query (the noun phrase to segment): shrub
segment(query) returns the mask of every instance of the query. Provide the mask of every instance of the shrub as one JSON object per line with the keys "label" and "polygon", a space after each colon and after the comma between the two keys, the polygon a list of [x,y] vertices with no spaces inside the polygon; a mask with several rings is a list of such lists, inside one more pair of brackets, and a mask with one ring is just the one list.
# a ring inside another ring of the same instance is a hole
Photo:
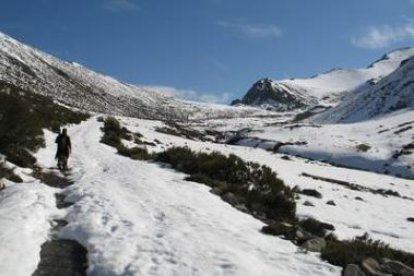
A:
{"label": "shrub", "polygon": [[101,140],[101,142],[108,145],[116,148],[120,146],[122,144],[121,141],[122,139],[131,140],[130,132],[125,128],[120,126],[122,125],[120,123],[116,118],[112,117],[107,117],[104,121],[104,125],[103,129],[104,135]]}
{"label": "shrub", "polygon": [[202,139],[204,135],[200,132],[193,129],[187,128],[179,124],[172,121],[167,121],[166,126],[160,127],[158,127],[154,130],[161,133],[175,136],[184,137],[188,139]]}
{"label": "shrub", "polygon": [[16,165],[22,167],[33,167],[33,166],[36,162],[36,158],[32,156],[32,154],[26,149],[22,147],[10,147],[5,151],[7,155],[7,160]]}
{"label": "shrub", "polygon": [[136,160],[147,160],[151,159],[151,156],[145,148],[138,147],[128,148],[123,145],[121,145],[117,147],[117,150],[119,154],[130,158]]}
{"label": "shrub", "polygon": [[0,81],[0,152],[6,156],[8,160],[22,167],[31,167],[37,161],[32,156],[30,152],[36,151],[40,147],[44,146],[43,129],[45,128],[55,132],[59,132],[60,126],[73,123],[77,124],[89,117],[89,115],[80,112],[76,112],[55,103],[49,98],[28,91],[24,91],[6,82]]}
{"label": "shrub", "polygon": [[365,240],[355,239],[347,241],[340,241],[333,239],[332,240],[327,240],[327,246],[322,250],[321,257],[325,260],[334,265],[345,267],[348,264],[361,264],[363,260],[370,257],[379,260],[383,258],[386,258],[399,261],[414,268],[414,255],[406,252],[390,248],[387,244],[377,240],[367,239]]}
{"label": "shrub", "polygon": [[110,146],[116,147],[120,145],[121,143],[121,138],[120,133],[121,129],[119,121],[115,118],[113,117],[109,117],[105,119],[103,128],[104,136],[102,137],[101,142]]}
{"label": "shrub", "polygon": [[[213,188],[216,187],[222,189],[226,188],[226,183],[221,181],[215,180],[212,179],[204,174],[194,174],[185,178],[186,181],[190,181],[200,183],[205,184]],[[227,188],[225,191],[221,191],[224,192],[228,192]]]}
{"label": "shrub", "polygon": [[296,206],[292,192],[275,173],[269,167],[245,161],[233,154],[226,156],[218,152],[206,153],[193,151],[188,148],[178,147],[174,147],[156,155],[154,160],[158,161],[168,163],[175,169],[191,175],[187,179],[193,181],[203,183],[213,187],[220,185],[225,186],[227,190],[246,200],[249,206],[255,209],[259,206],[263,209],[268,217],[279,220],[286,219],[293,219],[295,215]]}
{"label": "shrub", "polygon": [[174,136],[181,136],[181,134],[178,130],[168,127],[157,127],[155,130],[160,133],[166,134]]}
{"label": "shrub", "polygon": [[6,167],[4,163],[0,162],[0,179],[5,178],[9,180],[14,182],[19,183],[23,182],[23,181],[20,176],[16,175],[13,170]]}
{"label": "shrub", "polygon": [[371,149],[371,146],[366,144],[358,144],[356,147],[357,150],[361,152],[366,152]]}
{"label": "shrub", "polygon": [[299,226],[306,231],[320,237],[324,237],[326,234],[326,230],[322,223],[315,219],[311,218],[308,218],[299,222]]}
{"label": "shrub", "polygon": [[135,139],[136,143],[142,135],[139,133],[132,133],[126,128],[121,126],[120,122],[114,117],[107,117],[104,121],[104,126],[102,129],[104,133],[101,142],[117,149],[118,154],[128,157],[135,160],[147,160],[152,159],[152,155],[148,152],[146,148],[138,147],[128,148],[122,143],[122,139],[131,140]]}

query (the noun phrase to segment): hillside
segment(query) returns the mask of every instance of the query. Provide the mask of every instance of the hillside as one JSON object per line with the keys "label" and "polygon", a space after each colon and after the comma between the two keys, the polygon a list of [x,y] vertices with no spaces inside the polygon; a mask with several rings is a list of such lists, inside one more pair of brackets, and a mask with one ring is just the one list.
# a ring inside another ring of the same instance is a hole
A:
{"label": "hillside", "polygon": [[[123,83],[111,77],[96,73],[78,64],[60,60],[0,33],[0,276],[56,275],[63,276],[213,275],[250,276],[260,275],[301,276],[340,276],[351,264],[368,272],[373,265],[376,275],[403,275],[414,272],[414,186],[414,100],[413,96],[414,62],[414,48],[401,49],[390,53],[366,69],[336,70],[308,79],[276,81],[264,79],[257,82],[247,97],[251,104],[281,111],[277,112],[242,106],[235,107],[179,100],[153,89]],[[72,139],[72,153],[69,159],[69,170],[60,171],[56,167],[56,132],[64,126]]]}
{"label": "hillside", "polygon": [[414,56],[402,62],[403,63],[394,72],[367,88],[359,90],[349,94],[339,105],[324,113],[317,116],[313,121],[328,123],[336,122],[349,123],[368,119],[402,109],[414,109]]}
{"label": "hillside", "polygon": [[93,112],[107,113],[141,118],[166,120],[171,119],[184,121],[189,118],[193,119],[211,117],[236,117],[256,114],[261,115],[266,113],[256,109],[243,107],[237,108],[221,105],[215,105],[182,101],[156,90],[121,82],[111,77],[97,73],[77,63],[64,61],[22,43],[0,32],[0,80],[16,86],[54,99],[65,105]]}
{"label": "hillside", "polygon": [[383,57],[366,68],[360,69],[335,69],[323,74],[317,75],[311,78],[298,79],[276,80],[265,79],[259,81],[253,85],[242,99],[241,103],[246,105],[261,106],[268,109],[271,108],[282,111],[313,106],[317,104],[331,106],[336,105],[344,95],[361,87],[365,87],[377,82],[397,69],[402,61],[414,55],[414,48],[405,48],[393,51]]}

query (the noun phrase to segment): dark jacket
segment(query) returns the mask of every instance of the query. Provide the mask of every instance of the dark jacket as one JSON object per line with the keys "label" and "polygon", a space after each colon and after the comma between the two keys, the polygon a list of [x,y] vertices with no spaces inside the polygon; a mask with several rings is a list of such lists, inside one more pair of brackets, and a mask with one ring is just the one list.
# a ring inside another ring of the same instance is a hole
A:
{"label": "dark jacket", "polygon": [[57,149],[56,158],[61,155],[63,155],[68,158],[71,152],[71,141],[69,136],[67,135],[65,135],[59,134],[55,141],[56,144],[57,142]]}

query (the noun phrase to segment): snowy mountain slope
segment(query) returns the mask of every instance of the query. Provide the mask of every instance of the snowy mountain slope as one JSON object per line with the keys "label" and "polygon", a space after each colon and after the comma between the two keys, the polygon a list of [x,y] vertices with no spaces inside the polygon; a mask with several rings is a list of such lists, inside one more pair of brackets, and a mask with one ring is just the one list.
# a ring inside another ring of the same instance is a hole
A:
{"label": "snowy mountain slope", "polygon": [[[136,161],[117,155],[114,149],[99,143],[101,135],[100,124],[93,118],[87,122],[69,129],[75,147],[72,161],[74,185],[66,189],[67,200],[76,203],[67,209],[66,218],[70,224],[61,231],[61,237],[78,240],[88,249],[89,269],[90,275],[251,275],[263,274],[292,275],[340,275],[340,269],[321,261],[316,254],[297,253],[297,247],[288,241],[262,234],[259,230],[264,224],[250,216],[238,211],[208,191],[208,187],[196,183],[184,181],[184,175],[152,163]],[[54,163],[54,135],[46,132],[47,148],[41,150],[37,155],[41,165],[47,167]],[[129,119],[131,123],[142,125],[145,121]],[[154,126],[161,123],[146,121]],[[169,136],[160,134],[160,138]]]}
{"label": "snowy mountain slope", "polygon": [[296,109],[317,104],[317,99],[313,96],[307,93],[306,89],[296,86],[291,86],[276,82],[269,79],[263,79],[256,82],[248,91],[241,101],[244,105],[259,106],[263,108],[273,109],[281,111]]}
{"label": "snowy mountain slope", "polygon": [[[275,80],[261,80],[254,85],[243,98],[241,102],[247,105],[270,107],[281,110],[287,110],[305,106],[314,105],[317,101],[319,104],[332,105],[336,104],[345,93],[351,91],[367,83],[374,83],[393,72],[399,66],[402,61],[414,55],[414,48],[403,48],[389,53],[366,68],[360,69],[336,69],[314,77],[305,79],[290,79],[277,81]],[[289,98],[289,102],[284,100]]]}
{"label": "snowy mountain slope", "polygon": [[399,68],[389,75],[367,89],[350,94],[337,106],[317,116],[312,121],[328,123],[339,122],[349,123],[368,119],[376,116],[381,115],[397,110],[406,108],[410,109],[414,108],[414,56],[402,62]]}
{"label": "snowy mountain slope", "polygon": [[386,76],[398,68],[402,61],[414,55],[414,48],[403,48],[390,52],[366,68],[358,69],[336,69],[326,73],[318,75],[309,79],[304,79],[282,80],[281,83],[307,87],[311,94],[319,98],[322,98],[328,96],[332,93],[337,93],[352,90],[369,80],[377,80]]}
{"label": "snowy mountain slope", "polygon": [[180,101],[157,90],[132,85],[121,82],[111,77],[96,73],[79,64],[60,60],[50,55],[30,47],[0,32],[0,79],[13,84],[24,89],[48,96],[66,105],[90,111],[154,119],[171,119],[204,118],[212,111],[230,117],[244,116],[256,113],[263,115],[263,111],[250,108],[237,108],[217,105],[203,104],[194,104],[190,102]]}
{"label": "snowy mountain slope", "polygon": [[[80,242],[88,249],[89,275],[255,275],[259,274],[296,275],[340,275],[340,269],[320,260],[317,254],[299,252],[293,244],[277,237],[266,236],[259,232],[263,223],[235,209],[210,192],[206,186],[184,180],[185,175],[154,163],[135,161],[118,155],[114,149],[100,143],[102,125],[93,118],[79,125],[68,128],[74,145],[71,162],[74,185],[63,190],[68,200],[76,204],[64,210],[57,210],[54,204],[54,190],[29,177],[24,177],[25,184],[7,184],[6,190],[0,192],[0,242],[7,250],[0,250],[0,275],[30,275],[36,265],[41,244],[47,240],[51,221],[57,216],[65,218],[69,223],[60,233],[60,237],[74,239]],[[291,187],[316,189],[323,194],[322,200],[301,195],[298,201],[297,212],[300,217],[313,217],[336,226],[335,234],[342,239],[349,239],[367,232],[375,239],[379,239],[405,251],[414,252],[414,233],[408,217],[412,217],[414,192],[411,180],[404,179],[368,172],[336,167],[323,163],[292,157],[287,161],[280,155],[262,149],[275,146],[276,141],[287,142],[307,141],[307,144],[280,147],[282,152],[327,160],[338,164],[411,177],[414,173],[414,111],[405,109],[363,122],[348,124],[316,125],[286,123],[295,113],[285,112],[281,115],[242,108],[179,101],[170,97],[119,82],[111,78],[97,74],[77,64],[63,62],[17,42],[3,35],[0,39],[0,77],[49,96],[65,104],[80,107],[87,110],[154,118],[192,115],[201,120],[193,123],[198,129],[213,128],[225,131],[249,126],[254,129],[245,147],[197,141],[156,132],[157,128],[165,126],[164,122],[125,117],[120,118],[124,126],[143,135],[150,151],[159,151],[171,146],[186,146],[192,149],[210,152],[214,150],[227,154],[233,153],[246,160],[268,165]],[[407,61],[394,73],[377,84],[390,83],[393,91],[404,91],[405,99],[411,95],[412,87],[409,80],[412,76],[411,61]],[[46,146],[36,154],[40,167],[48,168],[54,165],[55,135],[46,131]],[[371,189],[393,190],[402,197],[390,196],[355,190],[330,182],[306,177],[303,173],[352,183]],[[372,106],[381,105],[380,113],[392,110],[394,94],[384,94],[385,100],[376,99],[376,95],[384,95],[372,84]],[[371,65],[379,72],[379,64],[384,64],[398,58],[389,57]],[[323,85],[310,100],[324,98]],[[251,115],[273,115],[265,118],[230,118],[236,116],[247,117]],[[355,90],[363,93],[370,84],[366,83]],[[326,77],[319,77],[321,83],[333,81]],[[327,200],[334,200],[336,206],[326,205]],[[304,201],[311,201],[314,206],[304,206]],[[162,104],[166,106],[160,111],[154,107]],[[372,113],[367,113],[359,118],[369,118]],[[17,170],[24,175],[30,172]]]}

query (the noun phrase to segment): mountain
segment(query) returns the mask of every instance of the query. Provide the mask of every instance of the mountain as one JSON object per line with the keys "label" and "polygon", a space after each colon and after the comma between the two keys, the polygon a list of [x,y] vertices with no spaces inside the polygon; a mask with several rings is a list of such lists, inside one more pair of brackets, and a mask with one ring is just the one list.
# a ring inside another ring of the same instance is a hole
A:
{"label": "mountain", "polygon": [[253,85],[239,103],[251,106],[259,106],[268,109],[273,109],[282,111],[309,107],[317,104],[322,105],[333,106],[339,103],[344,95],[348,92],[353,91],[362,87],[368,87],[372,84],[377,82],[397,69],[402,61],[414,55],[414,48],[403,48],[391,52],[367,67],[362,69],[335,69],[328,72],[305,79],[292,79],[276,81],[277,80],[264,79],[260,80]]}
{"label": "mountain", "polygon": [[[0,193],[0,275],[224,275],[339,276],[360,264],[381,262],[379,274],[399,275],[414,265],[413,203],[414,199],[414,110],[404,110],[413,106],[413,80],[414,58],[404,59],[410,49],[395,51],[361,72],[337,70],[306,80],[287,83],[265,79],[258,82],[256,88],[272,97],[272,90],[284,91],[271,100],[279,108],[294,109],[316,104],[338,104],[324,114],[332,114],[333,121],[348,122],[374,117],[360,123],[319,124],[291,120],[298,112],[274,113],[247,107],[234,107],[181,101],[154,89],[127,84],[92,71],[76,63],[66,62],[27,46],[5,35],[0,35]],[[66,126],[74,147],[69,162],[70,170],[62,173],[56,169],[56,132]],[[186,125],[163,120],[191,114],[199,118]],[[8,155],[12,152],[34,162],[24,169]],[[90,113],[103,112],[92,116],[81,114],[60,104],[77,107]],[[108,114],[127,115],[110,119]],[[355,77],[346,82],[345,75]],[[373,81],[367,72],[377,77]],[[253,90],[250,100],[255,103]],[[329,117],[320,120],[329,123]],[[357,81],[355,75],[364,76]],[[395,110],[401,111],[381,116]]]}
{"label": "mountain", "polygon": [[306,90],[301,87],[290,86],[273,81],[267,78],[258,81],[251,87],[240,103],[253,106],[260,106],[267,109],[274,109],[282,111],[301,108],[312,105],[317,103],[317,99],[313,96],[307,93]]}
{"label": "mountain", "polygon": [[65,105],[93,112],[114,114],[140,118],[159,119],[176,119],[185,120],[189,117],[196,118],[200,117],[205,118],[211,116],[222,116],[229,117],[264,112],[253,109],[236,108],[220,105],[205,104],[179,100],[159,90],[125,83],[108,76],[97,73],[77,63],[62,60],[26,45],[0,32],[0,80],[29,91],[49,97]]}
{"label": "mountain", "polygon": [[164,104],[173,103],[174,100],[159,93],[142,89],[138,87],[122,83],[110,77],[98,74],[76,63],[66,62],[25,45],[3,34],[0,34],[0,79],[4,81],[9,82],[21,88],[30,90],[43,95],[49,96],[62,103],[71,106],[98,112],[107,112],[133,115],[140,112],[140,108],[155,104]]}
{"label": "mountain", "polygon": [[378,82],[364,89],[358,90],[351,93],[337,106],[315,117],[315,121],[327,123],[340,122],[348,123],[360,121],[368,119],[394,111],[407,108],[414,109],[414,56],[403,61],[397,70],[382,79]]}

